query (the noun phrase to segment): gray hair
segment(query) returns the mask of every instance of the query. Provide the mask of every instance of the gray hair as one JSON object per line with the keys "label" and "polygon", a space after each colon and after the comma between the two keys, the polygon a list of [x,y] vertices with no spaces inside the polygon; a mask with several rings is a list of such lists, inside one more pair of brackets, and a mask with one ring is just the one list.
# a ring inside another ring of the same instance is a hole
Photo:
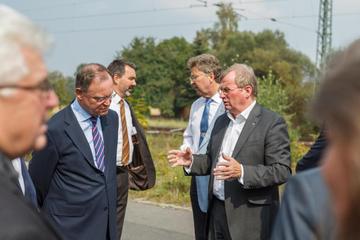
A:
{"label": "gray hair", "polygon": [[191,57],[187,62],[187,66],[190,71],[193,67],[199,68],[198,69],[198,70],[207,74],[213,73],[215,77],[215,82],[219,82],[222,69],[221,68],[219,60],[213,55],[209,54],[202,54],[194,57]]}
{"label": "gray hair", "polygon": [[249,66],[245,64],[240,64],[236,63],[231,66],[222,73],[220,79],[222,79],[229,73],[233,71],[235,72],[235,82],[238,87],[244,87],[248,85],[252,86],[253,92],[252,90],[252,95],[256,97],[258,92],[257,87],[257,80],[254,72],[252,68],[252,67]]}
{"label": "gray hair", "polygon": [[42,53],[50,46],[50,38],[40,28],[35,25],[26,17],[7,6],[0,4],[0,80],[0,84],[12,84],[20,80],[23,76],[27,74],[28,70],[21,52],[21,47],[29,47]]}

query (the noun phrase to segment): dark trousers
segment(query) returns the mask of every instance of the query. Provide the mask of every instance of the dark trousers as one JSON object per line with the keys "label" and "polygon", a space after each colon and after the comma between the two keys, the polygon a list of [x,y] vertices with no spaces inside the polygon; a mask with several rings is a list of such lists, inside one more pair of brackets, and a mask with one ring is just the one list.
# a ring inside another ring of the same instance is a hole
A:
{"label": "dark trousers", "polygon": [[231,236],[229,230],[226,214],[224,201],[222,201],[213,196],[213,198],[210,211],[209,212],[210,217],[209,236],[209,240],[231,240]]}
{"label": "dark trousers", "polygon": [[194,225],[195,237],[196,240],[206,240],[206,228],[207,214],[201,211],[201,210],[198,203],[197,190],[195,177],[192,177],[191,182],[190,191],[190,195],[192,208]]}
{"label": "dark trousers", "polygon": [[127,167],[119,167],[118,165],[116,175],[117,173],[117,229],[119,237],[120,240],[121,238],[125,215],[127,203],[128,195],[129,184],[128,179],[128,171]]}

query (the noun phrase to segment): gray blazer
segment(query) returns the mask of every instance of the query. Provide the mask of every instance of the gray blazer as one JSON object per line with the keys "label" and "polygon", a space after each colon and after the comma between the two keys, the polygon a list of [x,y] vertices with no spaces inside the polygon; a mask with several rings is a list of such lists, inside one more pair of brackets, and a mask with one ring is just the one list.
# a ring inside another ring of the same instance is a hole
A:
{"label": "gray blazer", "polygon": [[[262,107],[257,103],[250,114],[234,149],[232,157],[243,164],[244,174],[244,185],[240,184],[238,179],[225,181],[225,206],[228,224],[232,239],[269,239],[272,226],[278,209],[279,201],[278,185],[286,182],[291,173],[290,164],[290,144],[286,124],[283,118],[277,114]],[[215,123],[208,146],[206,154],[200,155],[194,155],[194,160],[191,169],[191,175],[198,175],[211,174],[209,188],[209,201],[211,205],[213,197],[213,184],[214,178],[212,171],[216,164],[224,136],[230,120],[225,113],[219,117]]]}
{"label": "gray blazer", "polygon": [[299,240],[303,239],[310,240],[319,240],[324,239],[328,240],[335,239],[335,221],[331,207],[331,203],[327,185],[325,184],[319,168],[315,168],[295,176],[290,180],[286,187],[281,207],[274,226],[272,237],[273,240]]}

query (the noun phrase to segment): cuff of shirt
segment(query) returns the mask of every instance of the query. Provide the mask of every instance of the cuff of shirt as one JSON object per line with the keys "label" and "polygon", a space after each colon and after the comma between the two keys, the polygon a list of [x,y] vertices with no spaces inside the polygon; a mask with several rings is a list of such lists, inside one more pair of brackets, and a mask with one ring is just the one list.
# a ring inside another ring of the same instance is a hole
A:
{"label": "cuff of shirt", "polygon": [[238,180],[240,184],[244,185],[244,169],[242,164],[240,164],[241,170],[241,175],[239,179]]}
{"label": "cuff of shirt", "polygon": [[186,167],[184,167],[185,172],[188,174],[192,173],[191,172],[191,168],[193,164],[193,155],[192,157],[192,161],[190,166]]}

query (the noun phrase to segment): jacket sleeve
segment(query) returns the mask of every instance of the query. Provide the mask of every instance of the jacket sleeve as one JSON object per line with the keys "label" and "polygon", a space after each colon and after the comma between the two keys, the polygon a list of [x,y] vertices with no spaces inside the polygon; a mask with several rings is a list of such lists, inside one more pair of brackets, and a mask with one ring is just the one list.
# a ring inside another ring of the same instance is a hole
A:
{"label": "jacket sleeve", "polygon": [[325,135],[323,131],[321,131],[318,137],[315,142],[311,147],[309,151],[297,162],[296,168],[296,172],[300,172],[306,170],[319,166],[319,164],[327,144],[327,142],[325,138]]}
{"label": "jacket sleeve", "polygon": [[37,200],[40,208],[42,206],[45,198],[48,192],[49,187],[55,170],[59,159],[59,155],[56,148],[52,135],[48,131],[47,136],[47,144],[45,148],[39,151],[34,151],[32,155],[32,159],[29,164],[29,172],[35,186],[37,195]]}
{"label": "jacket sleeve", "polygon": [[283,196],[282,203],[275,222],[271,239],[275,240],[310,239],[318,239],[317,234],[315,231],[315,217],[312,213],[318,213],[319,209],[315,209],[316,204],[314,199],[312,197],[314,193],[310,190],[312,186],[306,186],[306,184],[297,176],[291,179],[287,185]]}

